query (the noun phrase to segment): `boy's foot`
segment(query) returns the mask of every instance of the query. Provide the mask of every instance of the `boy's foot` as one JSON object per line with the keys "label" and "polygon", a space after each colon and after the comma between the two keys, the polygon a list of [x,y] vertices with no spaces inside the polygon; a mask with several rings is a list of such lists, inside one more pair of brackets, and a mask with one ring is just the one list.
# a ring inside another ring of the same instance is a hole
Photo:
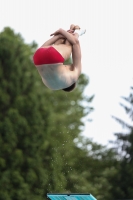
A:
{"label": "boy's foot", "polygon": [[74,33],[76,33],[80,36],[82,36],[84,33],[85,35],[86,29],[77,29],[77,31],[76,29]]}

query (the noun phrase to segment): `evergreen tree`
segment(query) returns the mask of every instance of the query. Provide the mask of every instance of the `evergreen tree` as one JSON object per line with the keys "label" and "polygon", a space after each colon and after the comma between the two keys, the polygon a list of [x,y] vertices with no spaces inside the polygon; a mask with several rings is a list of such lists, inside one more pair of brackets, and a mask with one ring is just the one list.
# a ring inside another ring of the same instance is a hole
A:
{"label": "evergreen tree", "polygon": [[[115,147],[117,150],[118,157],[118,161],[116,173],[111,182],[114,186],[115,187],[111,190],[112,198],[115,199],[129,199],[133,198],[133,126],[132,126],[129,124],[118,118],[113,116],[116,120],[129,130],[127,133],[117,133],[115,134],[117,138],[116,142],[115,143]],[[126,105],[122,104],[120,104],[125,110],[132,122],[133,120],[133,87],[131,87],[131,92],[128,98],[126,97],[121,97],[126,101]],[[128,102],[128,106],[127,104]]]}
{"label": "evergreen tree", "polygon": [[92,142],[92,140],[85,138],[79,137],[81,138],[79,138],[75,140],[76,144],[75,148],[71,153],[71,155],[73,159],[70,159],[67,164],[67,168],[66,173],[68,170],[67,187],[68,191],[78,193],[79,191],[82,193],[92,193],[96,198],[100,200],[109,199],[111,195],[110,196],[110,191],[112,187],[110,183],[110,177],[114,176],[115,171],[114,164],[116,161],[116,154],[113,150],[99,144]]}

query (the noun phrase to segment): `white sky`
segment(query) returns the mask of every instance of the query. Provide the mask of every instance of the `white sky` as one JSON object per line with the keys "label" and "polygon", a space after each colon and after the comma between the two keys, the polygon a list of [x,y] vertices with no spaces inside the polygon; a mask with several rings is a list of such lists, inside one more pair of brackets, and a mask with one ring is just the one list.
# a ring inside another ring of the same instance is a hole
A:
{"label": "white sky", "polygon": [[126,116],[124,110],[118,105],[121,100],[120,96],[128,96],[130,86],[133,86],[133,0],[11,0],[0,0],[0,31],[2,31],[4,27],[8,26],[14,29],[16,33],[20,32],[26,43],[31,43],[34,39],[38,44],[39,46],[49,39],[49,34],[60,28],[68,29],[71,23],[80,25],[80,27],[86,28],[87,32],[80,38],[82,53],[82,62],[83,68],[82,72],[86,74],[90,79],[90,83],[84,92],[88,95],[96,94],[93,103],[95,110],[91,116],[88,116],[88,118],[92,117],[93,121],[92,123],[86,122],[86,126],[83,134],[97,142],[103,144],[107,144],[108,140],[114,139],[113,133],[122,130],[121,126],[110,117],[113,115],[128,121],[128,117]]}

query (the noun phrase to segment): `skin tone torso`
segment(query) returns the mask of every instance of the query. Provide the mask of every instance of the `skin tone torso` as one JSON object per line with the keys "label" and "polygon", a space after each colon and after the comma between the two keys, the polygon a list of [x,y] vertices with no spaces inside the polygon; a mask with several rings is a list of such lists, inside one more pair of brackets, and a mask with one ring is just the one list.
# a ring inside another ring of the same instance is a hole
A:
{"label": "skin tone torso", "polygon": [[[43,78],[42,79],[43,83],[49,88],[56,90],[57,87],[59,89],[66,88],[72,83],[72,85],[75,81],[75,79],[72,79],[72,77],[70,73],[70,71],[73,71],[73,66],[71,65],[64,65],[61,63],[58,63],[54,64],[50,64],[36,65],[38,71]],[[72,49],[71,46],[66,45],[62,44],[58,45],[52,45],[53,47],[54,48],[61,54],[64,59],[65,60],[66,60],[70,57]],[[48,48],[51,46],[44,46],[44,48]]]}
{"label": "skin tone torso", "polygon": [[59,63],[55,63],[57,64],[51,64],[53,65],[47,64],[48,65],[44,64],[46,65],[37,66],[39,72],[42,78],[43,83],[49,88],[55,90],[58,88],[59,89],[66,88],[68,86],[69,82],[71,83],[73,82],[74,84],[74,80],[72,80],[71,76],[65,73],[64,67],[66,67],[66,71],[68,71],[67,67]]}
{"label": "skin tone torso", "polygon": [[[42,78],[43,83],[49,88],[53,90],[57,90],[61,89],[66,88],[76,82],[80,74],[80,69],[79,71],[80,66],[76,65],[77,66],[76,68],[73,64],[71,65],[63,65],[63,63],[57,63],[55,64],[50,64],[36,65],[38,71]],[[44,43],[45,44],[40,47],[43,48],[47,48],[51,46],[57,50],[62,56],[65,59],[63,60],[67,60],[70,56],[72,52],[75,57],[78,55],[77,60],[80,59],[80,46],[79,49],[79,57],[78,54],[73,52],[76,51],[78,52],[78,49],[77,49],[79,45],[75,43],[76,44],[73,44],[73,48],[72,49],[72,45],[60,44],[58,45],[54,44],[50,44],[50,42],[52,43],[55,38],[59,36],[55,36],[55,37]],[[74,39],[74,43],[75,42],[74,37],[71,36],[71,34],[68,34],[65,30],[64,34],[67,34],[70,39],[72,38],[72,43]],[[75,47],[77,50],[72,51]],[[81,65],[80,61],[79,63],[78,61],[79,65]],[[77,59],[73,59],[75,60]]]}

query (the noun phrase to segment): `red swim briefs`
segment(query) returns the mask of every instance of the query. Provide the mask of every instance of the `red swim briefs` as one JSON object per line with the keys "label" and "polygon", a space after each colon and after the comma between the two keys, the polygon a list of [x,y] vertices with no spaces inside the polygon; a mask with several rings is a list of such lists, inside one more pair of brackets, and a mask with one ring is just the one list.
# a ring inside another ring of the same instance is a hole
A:
{"label": "red swim briefs", "polygon": [[35,53],[33,57],[34,64],[36,65],[49,64],[64,63],[64,58],[62,56],[54,47],[51,46],[47,48],[42,48],[42,47],[38,49]]}

